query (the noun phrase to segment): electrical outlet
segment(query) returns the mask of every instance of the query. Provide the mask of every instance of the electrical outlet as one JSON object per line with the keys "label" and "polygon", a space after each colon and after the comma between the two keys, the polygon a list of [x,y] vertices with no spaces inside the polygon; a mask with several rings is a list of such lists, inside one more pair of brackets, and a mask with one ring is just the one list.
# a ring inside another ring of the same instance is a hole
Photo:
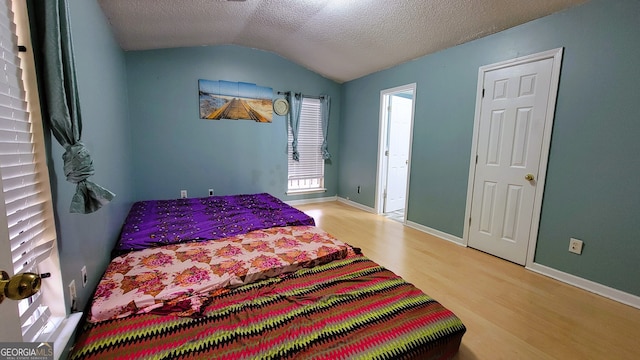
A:
{"label": "electrical outlet", "polygon": [[210,189],[208,189],[209,196],[214,196],[214,191],[211,187]]}
{"label": "electrical outlet", "polygon": [[582,241],[578,239],[570,238],[569,251],[570,252],[577,254],[581,254],[582,252],[583,245],[583,241]]}
{"label": "electrical outlet", "polygon": [[83,288],[86,287],[87,283],[87,271],[86,266],[83,266],[81,270],[81,279]]}
{"label": "electrical outlet", "polygon": [[187,190],[181,190],[180,193],[180,197],[183,198],[187,198]]}
{"label": "electrical outlet", "polygon": [[72,307],[74,303],[77,298],[77,294],[75,280],[73,280],[68,284],[69,290],[70,302],[72,305]]}

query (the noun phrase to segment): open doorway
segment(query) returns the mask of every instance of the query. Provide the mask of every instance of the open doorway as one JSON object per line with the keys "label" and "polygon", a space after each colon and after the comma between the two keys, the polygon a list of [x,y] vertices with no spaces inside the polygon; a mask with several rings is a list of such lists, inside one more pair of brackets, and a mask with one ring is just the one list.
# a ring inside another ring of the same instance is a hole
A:
{"label": "open doorway", "polygon": [[376,199],[376,213],[384,214],[392,219],[405,222],[407,217],[406,208],[408,198],[410,163],[416,84],[414,83],[381,91],[380,108],[378,169]]}

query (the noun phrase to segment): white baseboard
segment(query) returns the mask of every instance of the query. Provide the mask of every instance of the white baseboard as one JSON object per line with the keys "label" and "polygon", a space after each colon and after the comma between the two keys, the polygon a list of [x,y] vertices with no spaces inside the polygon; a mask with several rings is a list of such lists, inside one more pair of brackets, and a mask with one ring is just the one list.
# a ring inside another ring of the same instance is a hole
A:
{"label": "white baseboard", "polygon": [[287,204],[292,206],[323,202],[330,202],[335,201],[337,200],[337,196],[332,196],[330,197],[310,198],[306,199],[283,201]]}
{"label": "white baseboard", "polygon": [[[449,234],[435,229],[433,229],[417,223],[409,221],[406,221],[405,225],[407,226],[440,238],[444,240],[449,241],[461,246],[465,246],[463,239]],[[338,201],[361,210],[372,213],[376,213],[376,209],[355,202],[344,198],[338,197]]]}
{"label": "white baseboard", "polygon": [[534,263],[525,267],[528,269],[535,272],[555,279],[568,284],[602,296],[629,306],[640,309],[640,297],[635,295],[624,292],[595,282],[561,271],[534,262]]}
{"label": "white baseboard", "polygon": [[370,213],[376,213],[375,209],[358,203],[351,200],[347,198],[347,199],[340,197],[336,199],[340,202],[359,209]]}
{"label": "white baseboard", "polygon": [[466,247],[464,243],[463,239],[441,231],[410,221],[407,221],[406,224],[407,226],[426,233],[435,236],[444,240],[449,241],[461,246]]}

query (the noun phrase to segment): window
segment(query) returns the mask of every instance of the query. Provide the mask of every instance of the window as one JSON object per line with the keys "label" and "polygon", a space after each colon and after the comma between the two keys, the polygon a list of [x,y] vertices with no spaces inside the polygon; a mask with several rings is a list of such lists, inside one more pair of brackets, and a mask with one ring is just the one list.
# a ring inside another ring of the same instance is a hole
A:
{"label": "window", "polygon": [[293,160],[291,144],[293,140],[292,132],[289,126],[288,135],[288,194],[292,194],[319,191],[324,191],[324,161],[322,157],[321,148],[323,141],[321,114],[321,104],[319,99],[304,97],[303,96],[300,117],[298,140],[299,161]]}
{"label": "window", "polygon": [[[37,91],[29,91],[36,88],[32,52],[18,54],[18,34],[20,34],[20,44],[31,50],[25,4],[19,0],[0,4],[0,102],[0,176],[1,180],[0,205],[0,251],[0,267],[11,275],[21,272],[50,273],[52,277],[42,280],[41,291],[27,299],[17,301],[6,299],[0,308],[0,316],[10,321],[3,321],[0,337],[14,341],[36,342],[48,341],[57,342],[53,349],[58,353],[61,349],[57,349],[60,326],[66,316],[58,256],[51,198]],[[15,12],[15,25],[12,4]]]}

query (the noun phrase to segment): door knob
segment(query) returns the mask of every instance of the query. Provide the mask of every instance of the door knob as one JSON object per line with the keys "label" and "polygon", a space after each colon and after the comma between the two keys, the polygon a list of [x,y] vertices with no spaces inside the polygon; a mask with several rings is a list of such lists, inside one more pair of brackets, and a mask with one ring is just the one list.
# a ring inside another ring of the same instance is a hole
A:
{"label": "door knob", "polygon": [[533,181],[535,177],[534,176],[534,175],[530,173],[526,175],[525,174],[525,179],[529,181]]}

